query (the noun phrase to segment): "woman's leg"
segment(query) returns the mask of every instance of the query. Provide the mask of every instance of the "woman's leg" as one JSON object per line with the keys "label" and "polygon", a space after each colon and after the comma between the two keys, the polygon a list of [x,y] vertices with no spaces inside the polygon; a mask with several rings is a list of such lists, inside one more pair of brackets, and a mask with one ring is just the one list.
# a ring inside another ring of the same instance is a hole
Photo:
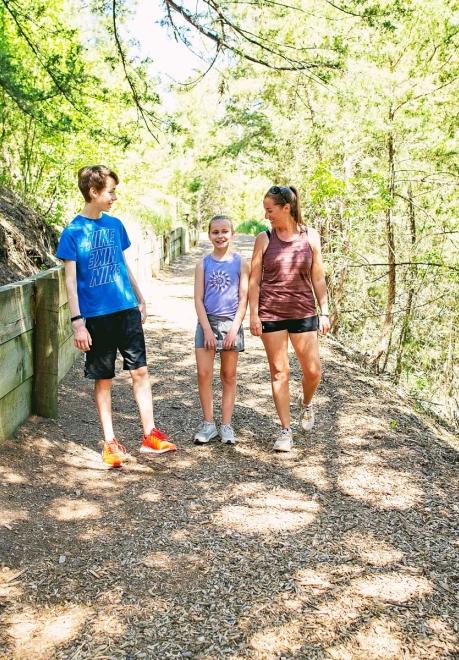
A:
{"label": "woman's leg", "polygon": [[213,377],[213,367],[215,355],[215,351],[202,348],[195,349],[197,369],[198,389],[204,420],[208,422],[213,422],[213,389],[212,385]]}
{"label": "woman's leg", "polygon": [[236,391],[236,372],[239,352],[235,351],[221,351],[221,363],[220,376],[222,384],[222,424],[226,425],[231,424],[231,420],[234,407]]}
{"label": "woman's leg", "polygon": [[290,410],[289,377],[288,342],[288,334],[287,330],[282,330],[274,332],[263,333],[261,337],[265,348],[270,368],[273,398],[282,427],[286,428],[290,426]]}
{"label": "woman's leg", "polygon": [[310,403],[321,379],[321,369],[320,365],[318,337],[316,331],[311,331],[302,333],[291,333],[289,336],[300,364],[302,372],[303,400],[306,405]]}

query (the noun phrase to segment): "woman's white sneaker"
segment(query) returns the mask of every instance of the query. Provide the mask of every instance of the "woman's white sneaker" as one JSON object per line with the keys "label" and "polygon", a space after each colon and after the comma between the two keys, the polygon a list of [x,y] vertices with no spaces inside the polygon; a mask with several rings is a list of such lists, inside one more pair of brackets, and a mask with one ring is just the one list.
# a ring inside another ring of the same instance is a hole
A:
{"label": "woman's white sneaker", "polygon": [[232,426],[228,424],[222,424],[220,428],[220,436],[222,444],[229,444],[234,445],[236,442],[236,438]]}
{"label": "woman's white sneaker", "polygon": [[291,451],[293,444],[293,440],[292,433],[291,429],[282,428],[279,436],[275,442],[273,446],[274,451],[283,452],[287,452]]}
{"label": "woman's white sneaker", "polygon": [[305,404],[301,395],[300,396],[298,401],[299,415],[299,421],[300,425],[304,431],[310,431],[314,426],[315,418],[313,405],[311,401],[308,405]]}
{"label": "woman's white sneaker", "polygon": [[202,421],[197,431],[194,436],[194,444],[205,444],[218,435],[218,431],[214,422]]}

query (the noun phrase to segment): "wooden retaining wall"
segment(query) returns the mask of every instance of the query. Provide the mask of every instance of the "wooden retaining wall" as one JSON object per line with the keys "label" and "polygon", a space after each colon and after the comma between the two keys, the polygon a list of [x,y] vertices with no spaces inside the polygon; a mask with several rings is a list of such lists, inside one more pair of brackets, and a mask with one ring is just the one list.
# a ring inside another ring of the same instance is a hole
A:
{"label": "wooden retaining wall", "polygon": [[[79,353],[74,347],[63,267],[58,266],[16,283],[0,287],[0,441],[9,437],[22,422],[32,413],[47,417],[57,418],[58,385],[70,369]],[[142,291],[148,300],[149,284],[160,268],[181,254],[188,252],[192,245],[197,245],[197,231],[179,227],[166,236],[155,236],[151,230],[139,229],[139,235],[132,236],[134,273]]]}

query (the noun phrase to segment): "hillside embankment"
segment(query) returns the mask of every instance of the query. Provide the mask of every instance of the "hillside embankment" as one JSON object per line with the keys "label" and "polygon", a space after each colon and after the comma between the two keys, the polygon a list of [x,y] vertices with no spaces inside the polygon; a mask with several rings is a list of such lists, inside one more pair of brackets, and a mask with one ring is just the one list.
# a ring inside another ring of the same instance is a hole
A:
{"label": "hillside embankment", "polygon": [[23,279],[35,274],[44,268],[55,266],[58,262],[54,255],[58,237],[57,232],[44,222],[43,218],[25,204],[9,189],[0,186],[0,286]]}

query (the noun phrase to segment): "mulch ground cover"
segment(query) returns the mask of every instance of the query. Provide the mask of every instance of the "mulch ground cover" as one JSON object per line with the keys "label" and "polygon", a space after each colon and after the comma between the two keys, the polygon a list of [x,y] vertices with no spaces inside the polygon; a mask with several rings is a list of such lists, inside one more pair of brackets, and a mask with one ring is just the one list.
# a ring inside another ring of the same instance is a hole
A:
{"label": "mulch ground cover", "polygon": [[[132,450],[132,459],[120,470],[104,471],[98,449],[99,429],[90,383],[83,378],[80,360],[61,384],[59,420],[32,418],[0,447],[0,658],[29,659],[242,658],[405,658],[459,658],[459,551],[458,444],[453,435],[420,415],[387,383],[380,381],[344,356],[330,341],[321,340],[324,375],[316,400],[317,419],[313,432],[303,436],[294,418],[294,451],[280,456],[270,449],[278,428],[271,397],[267,364],[260,340],[246,333],[247,350],[240,358],[238,396],[233,420],[239,441],[235,448],[216,441],[202,447],[193,446],[192,437],[200,418],[194,366],[192,272],[202,248],[180,259],[155,281],[155,301],[146,331],[157,422],[179,446],[177,453],[150,458],[138,453],[140,429],[128,375],[118,373],[112,394],[117,437]],[[292,356],[292,393],[299,392],[300,374]],[[248,255],[253,239],[239,237],[238,247]],[[216,401],[220,397],[217,362],[215,385]]]}

